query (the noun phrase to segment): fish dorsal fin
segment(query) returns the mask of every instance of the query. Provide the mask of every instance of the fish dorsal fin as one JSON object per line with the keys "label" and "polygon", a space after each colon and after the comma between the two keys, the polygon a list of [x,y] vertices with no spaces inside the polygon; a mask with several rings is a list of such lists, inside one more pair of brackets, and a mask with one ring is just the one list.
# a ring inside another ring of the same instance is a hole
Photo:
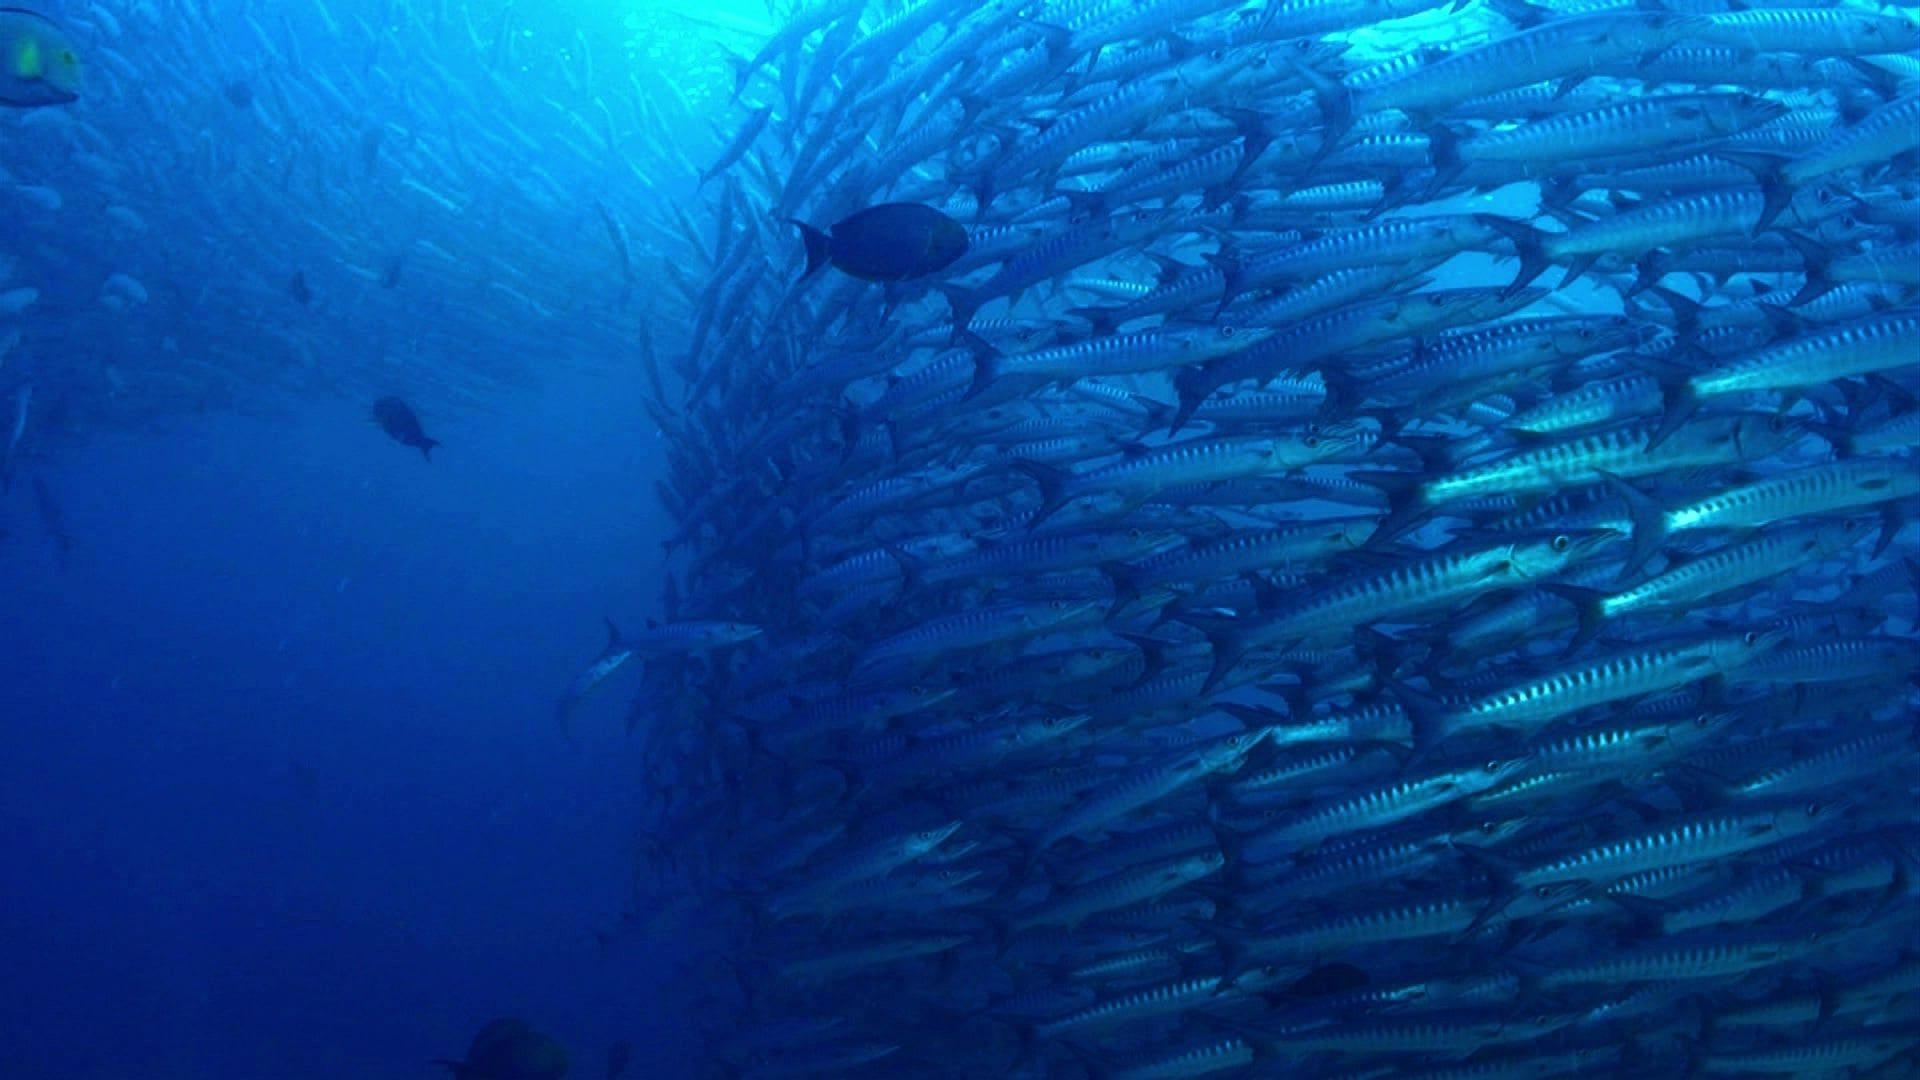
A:
{"label": "fish dorsal fin", "polygon": [[604,619],[609,633],[608,644],[608,648],[611,649],[618,647],[620,643],[622,635],[618,627],[609,616]]}

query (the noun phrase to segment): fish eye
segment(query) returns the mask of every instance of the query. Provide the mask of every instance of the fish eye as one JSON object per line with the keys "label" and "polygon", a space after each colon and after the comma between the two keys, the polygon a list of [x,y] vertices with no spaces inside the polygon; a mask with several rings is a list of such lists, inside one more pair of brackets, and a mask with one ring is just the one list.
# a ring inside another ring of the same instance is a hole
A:
{"label": "fish eye", "polygon": [[1703,712],[1696,717],[1694,722],[1697,727],[1704,728],[1710,726],[1712,719],[1712,714]]}
{"label": "fish eye", "polygon": [[1129,528],[1129,538],[1134,539],[1139,539],[1142,535],[1141,530],[1137,527]]}
{"label": "fish eye", "polygon": [[1317,448],[1320,444],[1320,440],[1317,435],[1309,434],[1303,439],[1303,445],[1310,449]]}
{"label": "fish eye", "polygon": [[1808,803],[1806,810],[1807,814],[1810,818],[1819,816],[1824,808],[1822,804],[1817,802]]}
{"label": "fish eye", "polygon": [[1498,759],[1487,762],[1485,767],[1487,771],[1498,771],[1501,767],[1502,763]]}
{"label": "fish eye", "polygon": [[1540,899],[1546,899],[1550,897],[1553,891],[1547,886],[1543,885],[1537,887],[1535,891],[1536,897]]}
{"label": "fish eye", "polygon": [[1221,327],[1221,336],[1228,338],[1232,338],[1236,333],[1235,328],[1229,325]]}
{"label": "fish eye", "polygon": [[1753,645],[1759,640],[1759,636],[1756,632],[1750,631],[1743,635],[1744,644]]}
{"label": "fish eye", "polygon": [[1565,534],[1555,535],[1550,544],[1555,552],[1564,552],[1568,550],[1571,544],[1571,538]]}
{"label": "fish eye", "polygon": [[1581,327],[1578,332],[1579,336],[1584,339],[1592,339],[1594,332],[1591,327]]}

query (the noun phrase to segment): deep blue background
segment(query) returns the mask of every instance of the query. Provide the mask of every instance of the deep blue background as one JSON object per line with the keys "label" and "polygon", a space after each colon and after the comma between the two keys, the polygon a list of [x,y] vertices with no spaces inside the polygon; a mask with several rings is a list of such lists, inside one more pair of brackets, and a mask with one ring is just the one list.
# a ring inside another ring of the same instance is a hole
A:
{"label": "deep blue background", "polygon": [[498,414],[426,418],[445,445],[430,466],[372,426],[362,401],[315,401],[273,420],[214,415],[139,435],[99,437],[40,466],[63,501],[78,548],[63,557],[41,529],[24,477],[3,503],[14,536],[0,545],[0,1053],[5,1077],[422,1077],[429,1056],[458,1056],[476,1027],[494,1014],[520,1014],[572,1046],[578,1076],[596,1075],[610,1039],[640,1041],[643,1059],[660,1048],[646,1006],[655,985],[645,943],[629,937],[603,956],[592,933],[613,925],[626,895],[634,758],[621,733],[621,688],[583,709],[570,744],[555,731],[552,708],[562,686],[603,645],[602,615],[639,619],[657,604],[659,523],[651,492],[658,442],[637,423],[636,379],[554,375],[549,390],[501,402]]}

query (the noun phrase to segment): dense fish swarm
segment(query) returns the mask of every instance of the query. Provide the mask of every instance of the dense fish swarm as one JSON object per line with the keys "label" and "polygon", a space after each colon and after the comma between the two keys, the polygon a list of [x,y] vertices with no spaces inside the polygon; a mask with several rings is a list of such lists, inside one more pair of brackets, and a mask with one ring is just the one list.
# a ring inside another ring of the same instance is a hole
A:
{"label": "dense fish swarm", "polygon": [[[105,428],[141,427],[213,409],[282,415],[291,404],[336,398],[355,405],[401,391],[434,416],[495,407],[554,367],[599,368],[628,351],[639,308],[630,281],[657,259],[655,240],[678,230],[669,202],[694,184],[672,144],[698,132],[688,106],[649,68],[622,63],[622,43],[527,29],[532,5],[468,5],[432,0],[367,4],[241,0],[97,0],[45,6],[47,20],[10,9],[0,20],[0,432],[0,471],[58,456],[63,446]],[[78,101],[22,109],[10,100],[55,101],[14,92],[25,27],[73,47],[80,67]]]}
{"label": "dense fish swarm", "polygon": [[[712,241],[679,279],[691,310],[681,337],[658,333],[652,411],[670,446],[662,497],[678,521],[669,624],[610,651],[568,698],[638,655],[647,796],[633,925],[698,955],[673,986],[714,1075],[1203,1077],[1913,1076],[1920,1067],[1920,823],[1915,811],[1914,506],[1918,497],[1920,29],[1899,9],[1608,2],[1068,0],[1043,4],[830,0],[801,7],[737,73],[740,132],[704,169]],[[803,280],[790,218],[825,223],[898,202],[929,205],[968,227],[965,256],[922,279],[872,284],[834,273]]]}

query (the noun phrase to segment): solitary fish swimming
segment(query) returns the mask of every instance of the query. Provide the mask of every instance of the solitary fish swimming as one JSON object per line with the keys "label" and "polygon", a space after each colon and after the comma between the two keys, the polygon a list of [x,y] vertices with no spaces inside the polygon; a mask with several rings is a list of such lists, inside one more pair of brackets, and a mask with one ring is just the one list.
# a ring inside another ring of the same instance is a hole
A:
{"label": "solitary fish swimming", "polygon": [[69,103],[78,100],[81,73],[77,54],[62,30],[44,16],[19,8],[0,7],[0,105],[27,108]]}
{"label": "solitary fish swimming", "polygon": [[967,252],[970,243],[965,228],[942,212],[921,204],[889,203],[866,208],[841,221],[824,232],[796,219],[792,222],[801,230],[806,249],[807,264],[800,280],[806,280],[828,263],[853,277],[876,282],[902,281],[922,277],[947,267]]}
{"label": "solitary fish swimming", "polygon": [[385,432],[400,443],[420,449],[427,460],[431,462],[431,450],[442,444],[425,434],[417,415],[407,403],[397,397],[390,396],[381,399],[373,405],[373,415]]}
{"label": "solitary fish swimming", "polygon": [[562,1080],[568,1070],[567,1056],[563,1048],[551,1038],[536,1032],[523,1022],[516,1019],[498,1019],[487,1024],[475,1038],[464,1061],[439,1060],[432,1062],[448,1069],[457,1080]]}
{"label": "solitary fish swimming", "polygon": [[618,627],[609,618],[607,622],[608,638],[606,647],[571,683],[556,708],[556,716],[562,731],[568,730],[571,716],[580,702],[638,655],[638,650],[624,639]]}

